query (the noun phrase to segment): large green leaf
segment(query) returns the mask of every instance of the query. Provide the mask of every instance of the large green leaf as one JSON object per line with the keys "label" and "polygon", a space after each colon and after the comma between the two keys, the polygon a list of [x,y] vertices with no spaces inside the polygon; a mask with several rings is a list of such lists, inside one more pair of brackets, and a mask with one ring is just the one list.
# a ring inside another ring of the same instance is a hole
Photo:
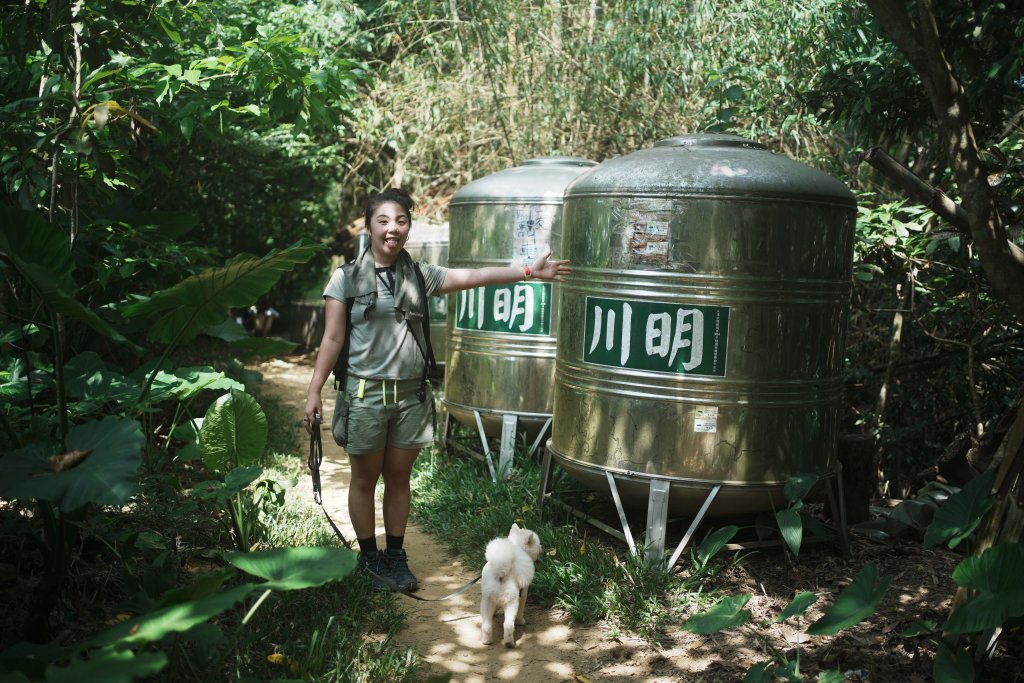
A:
{"label": "large green leaf", "polygon": [[695,561],[699,569],[705,567],[710,560],[733,538],[738,531],[738,527],[734,525],[729,525],[724,527],[717,529],[706,538],[701,544],[696,553]]}
{"label": "large green leaf", "polygon": [[0,233],[0,252],[9,258],[18,267],[24,264],[33,264],[48,274],[56,285],[71,288],[74,284],[71,277],[74,267],[68,234],[58,226],[48,223],[40,213],[0,204],[0,225],[6,226]]}
{"label": "large green leaf", "polygon": [[743,683],[772,683],[774,676],[774,668],[770,662],[763,662],[754,665],[747,671],[743,679]]}
{"label": "large green leaf", "polygon": [[236,341],[230,343],[230,348],[246,356],[275,356],[288,354],[298,346],[295,342],[275,337],[248,337],[244,339]]}
{"label": "large green leaf", "polygon": [[684,630],[698,634],[713,634],[725,629],[740,626],[748,621],[751,616],[750,610],[742,609],[752,596],[748,595],[737,595],[723,598],[705,613],[692,616],[685,621],[681,626]]}
{"label": "large green leaf", "polygon": [[204,598],[219,590],[225,583],[237,574],[233,569],[225,568],[204,573],[196,578],[193,583],[183,587],[172,589],[163,594],[157,604],[157,608],[163,608]]}
{"label": "large green leaf", "polygon": [[892,576],[884,576],[879,580],[877,566],[873,563],[868,563],[854,578],[850,585],[841,592],[833,606],[805,632],[810,635],[835,635],[839,631],[858,623],[872,614],[888,589]]}
{"label": "large green leaf", "polygon": [[134,680],[157,674],[167,666],[168,660],[167,654],[163,652],[142,653],[136,654],[129,650],[103,650],[89,654],[89,660],[77,660],[66,666],[51,666],[46,669],[45,683],[78,683],[98,681],[105,683],[130,683]]}
{"label": "large green leaf", "polygon": [[784,495],[790,503],[801,501],[811,490],[818,481],[818,476],[810,473],[799,473],[788,478],[784,486]]}
{"label": "large green leaf", "polygon": [[958,649],[954,651],[945,641],[940,639],[933,665],[933,676],[935,683],[972,683],[975,679],[975,673],[972,653],[968,650]]}
{"label": "large green leaf", "polygon": [[978,594],[951,614],[945,625],[945,630],[960,633],[972,633],[1001,626],[1009,619],[1024,615],[1024,545],[1018,543],[996,545],[980,554],[966,558],[954,569],[953,578],[958,585],[976,590]]}
{"label": "large green leaf", "polygon": [[206,327],[201,331],[205,334],[222,340],[228,342],[235,342],[250,338],[248,330],[241,324],[230,318],[225,317],[223,321],[218,324]]}
{"label": "large green leaf", "polygon": [[202,391],[211,390],[244,390],[244,385],[239,382],[228,377],[222,372],[208,366],[196,366],[179,368],[169,373],[161,371],[153,383],[159,382],[166,383],[169,387],[171,392],[180,400],[188,400]]}
{"label": "large green leaf", "polygon": [[[37,681],[45,677],[45,669],[49,663],[57,661],[64,661],[76,655],[81,650],[72,646],[61,646],[49,644],[41,644],[22,641],[15,644],[0,653],[0,676],[5,682],[9,679],[14,683],[18,681]],[[24,678],[19,678],[12,672],[19,672]]]}
{"label": "large green leaf", "polygon": [[204,462],[213,470],[255,464],[262,454],[267,441],[268,426],[265,414],[252,396],[238,391],[232,391],[218,398],[207,410],[199,434],[199,446]]}
{"label": "large green leaf", "polygon": [[993,504],[992,487],[995,476],[995,470],[990,470],[967,483],[961,490],[951,495],[937,511],[925,534],[924,545],[928,548],[948,540],[950,549],[954,548],[972,534]]}
{"label": "large green leaf", "polygon": [[257,587],[281,591],[301,589],[320,586],[332,581],[341,580],[356,567],[356,554],[345,548],[323,547],[280,548],[250,553],[229,553],[225,559],[237,568],[267,581]]}
{"label": "large green leaf", "polygon": [[137,473],[145,440],[137,421],[121,417],[108,417],[100,421],[89,422],[76,427],[69,433],[66,441],[69,451],[80,451],[86,455],[75,467],[54,473],[51,468],[50,453],[47,449],[36,446],[19,450],[0,459],[0,496],[10,499],[35,499],[49,501],[68,513],[89,504],[121,505],[127,503],[137,486]]}
{"label": "large green leaf", "polygon": [[75,299],[72,293],[76,287],[71,277],[73,266],[68,236],[57,226],[49,224],[37,213],[0,205],[0,223],[8,229],[0,231],[0,253],[7,257],[49,310],[81,321],[98,333],[128,346],[137,352],[141,352],[141,348],[128,340],[105,320]]}
{"label": "large green leaf", "polygon": [[209,269],[191,277],[168,289],[156,293],[147,300],[128,305],[123,311],[128,317],[143,316],[154,320],[148,335],[152,340],[167,343],[174,341],[180,343],[190,340],[205,328],[217,325],[223,321],[229,308],[249,305],[274,286],[282,274],[307,261],[325,246],[318,244],[307,244],[301,241],[283,250],[274,250],[262,258],[249,255],[239,255],[222,267]]}
{"label": "large green leaf", "polygon": [[795,557],[798,557],[802,541],[803,530],[802,519],[800,513],[792,508],[777,511],[775,516],[783,539]]}
{"label": "large green leaf", "polygon": [[65,364],[64,371],[66,389],[69,395],[100,404],[110,401],[122,404],[136,400],[141,389],[138,383],[113,370],[95,352],[89,351],[74,357]]}
{"label": "large green leaf", "polygon": [[222,503],[227,502],[243,490],[262,475],[263,471],[262,467],[235,467],[226,474],[223,482],[216,480],[211,480],[198,483],[192,488],[192,495],[199,499],[213,500]]}
{"label": "large green leaf", "polygon": [[814,592],[801,592],[796,594],[788,606],[780,613],[776,619],[777,622],[782,622],[793,616],[801,615],[813,604],[817,601],[818,597]]}
{"label": "large green leaf", "polygon": [[252,584],[243,584],[228,591],[215,593],[196,600],[175,604],[124,622],[101,633],[83,645],[90,647],[102,647],[117,644],[131,645],[155,642],[172,633],[182,633],[230,608],[250,595],[257,588]]}

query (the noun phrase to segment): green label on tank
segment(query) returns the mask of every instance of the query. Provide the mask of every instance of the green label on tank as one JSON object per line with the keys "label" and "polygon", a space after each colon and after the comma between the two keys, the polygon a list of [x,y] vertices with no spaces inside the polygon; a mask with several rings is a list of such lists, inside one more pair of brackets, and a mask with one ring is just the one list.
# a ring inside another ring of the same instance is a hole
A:
{"label": "green label on tank", "polygon": [[456,297],[457,313],[455,324],[458,329],[473,330],[482,330],[519,335],[549,335],[551,328],[551,305],[552,285],[548,283],[515,283],[507,285],[487,286],[458,292]]}
{"label": "green label on tank", "polygon": [[583,361],[591,364],[677,374],[724,377],[726,373],[726,354],[730,311],[729,307],[601,298],[587,296],[586,301]]}

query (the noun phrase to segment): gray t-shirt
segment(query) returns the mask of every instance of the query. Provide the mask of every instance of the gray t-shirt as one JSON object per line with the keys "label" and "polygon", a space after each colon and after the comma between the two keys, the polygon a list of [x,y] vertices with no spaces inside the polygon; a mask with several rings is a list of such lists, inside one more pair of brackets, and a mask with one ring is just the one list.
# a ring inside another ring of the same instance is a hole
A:
{"label": "gray t-shirt", "polygon": [[[350,317],[353,328],[350,332],[349,373],[357,377],[367,379],[417,379],[421,377],[424,362],[415,337],[399,312],[394,310],[394,294],[385,286],[381,277],[377,277],[377,303],[366,319],[364,315],[370,295],[355,298]],[[421,263],[420,267],[423,274],[427,296],[435,295],[444,282],[448,269],[444,267]],[[327,284],[323,296],[346,302],[343,294],[344,270],[337,267]]]}

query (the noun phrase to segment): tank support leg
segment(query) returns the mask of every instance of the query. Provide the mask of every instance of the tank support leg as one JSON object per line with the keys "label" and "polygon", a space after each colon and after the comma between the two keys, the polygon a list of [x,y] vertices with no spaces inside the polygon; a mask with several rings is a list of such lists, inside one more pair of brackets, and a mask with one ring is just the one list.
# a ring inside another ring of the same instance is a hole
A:
{"label": "tank support leg", "polygon": [[551,476],[553,464],[553,458],[550,450],[545,449],[541,467],[540,480],[540,487],[536,503],[539,512],[542,509],[551,483]]}
{"label": "tank support leg", "polygon": [[636,548],[620,497],[612,473],[606,469],[605,473],[620,520],[622,526],[623,534],[629,548],[631,554],[636,554]]}
{"label": "tank support leg", "polygon": [[502,429],[500,443],[498,473],[502,479],[508,479],[511,473],[518,418],[515,414],[504,414],[502,420]]}
{"label": "tank support leg", "polygon": [[702,506],[693,520],[690,526],[668,562],[666,570],[670,572],[678,560],[681,554],[692,538],[697,528],[703,519],[713,501],[721,489],[721,485],[717,485],[712,488]]}
{"label": "tank support leg", "polygon": [[552,417],[548,417],[546,421],[528,452],[528,457],[532,457],[537,450],[541,442],[552,422]]}
{"label": "tank support leg", "polygon": [[497,482],[497,478],[494,465],[479,411],[474,410],[474,414],[479,435],[483,448],[485,460],[488,467],[492,482]]}
{"label": "tank support leg", "polygon": [[833,518],[836,524],[840,550],[844,557],[849,555],[849,544],[843,486],[842,463],[836,462],[836,477],[826,484],[826,494]]}
{"label": "tank support leg", "polygon": [[450,431],[451,427],[450,420],[450,414],[443,402],[440,402],[439,410],[441,413],[441,438],[440,440],[441,452],[448,456],[448,445],[450,437]]}
{"label": "tank support leg", "polygon": [[668,480],[653,478],[650,484],[650,492],[648,508],[645,559],[649,565],[661,561],[664,553],[666,533],[670,484]]}

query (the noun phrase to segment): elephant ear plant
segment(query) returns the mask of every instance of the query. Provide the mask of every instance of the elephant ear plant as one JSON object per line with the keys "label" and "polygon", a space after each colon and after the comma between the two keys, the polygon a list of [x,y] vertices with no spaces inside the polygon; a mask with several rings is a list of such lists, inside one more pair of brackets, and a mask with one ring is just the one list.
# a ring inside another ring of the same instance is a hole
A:
{"label": "elephant ear plant", "polygon": [[[157,465],[168,458],[169,438],[193,438],[190,404],[200,392],[216,389],[231,391],[208,412],[209,425],[198,439],[208,465],[224,477],[217,484],[231,515],[235,546],[248,550],[258,538],[254,506],[271,505],[281,494],[269,484],[258,485],[254,496],[242,492],[260,474],[247,469],[263,449],[267,424],[254,400],[241,392],[242,385],[207,367],[170,369],[172,350],[202,334],[226,340],[229,348],[264,351],[287,347],[281,340],[247,341],[224,325],[230,308],[249,306],[274,286],[283,274],[306,262],[324,246],[300,242],[262,257],[241,254],[219,267],[182,269],[189,275],[171,287],[143,294],[122,292],[119,300],[99,301],[105,290],[85,287],[104,266],[76,257],[69,234],[37,212],[0,205],[0,300],[3,306],[0,339],[6,346],[0,362],[0,495],[8,509],[25,511],[17,519],[17,532],[38,549],[44,565],[21,631],[26,640],[46,642],[52,610],[62,597],[80,533],[96,528],[88,520],[106,505],[130,514],[138,487],[140,467]],[[174,409],[170,426],[162,421],[168,404]],[[110,661],[125,661],[131,653],[117,651]],[[139,344],[141,331],[146,329],[147,346]],[[82,351],[69,359],[68,348]],[[127,243],[111,245],[115,252]],[[82,225],[82,235],[93,228]]]}
{"label": "elephant ear plant", "polygon": [[238,550],[245,552],[253,548],[266,535],[261,519],[284,503],[284,489],[272,480],[259,481],[251,490],[247,487],[262,476],[263,470],[256,464],[266,445],[268,425],[263,411],[252,397],[238,390],[220,396],[208,409],[198,433],[199,449],[205,464],[214,472],[224,473],[221,479],[202,482],[193,489],[194,496],[217,502],[227,509],[231,535]]}

